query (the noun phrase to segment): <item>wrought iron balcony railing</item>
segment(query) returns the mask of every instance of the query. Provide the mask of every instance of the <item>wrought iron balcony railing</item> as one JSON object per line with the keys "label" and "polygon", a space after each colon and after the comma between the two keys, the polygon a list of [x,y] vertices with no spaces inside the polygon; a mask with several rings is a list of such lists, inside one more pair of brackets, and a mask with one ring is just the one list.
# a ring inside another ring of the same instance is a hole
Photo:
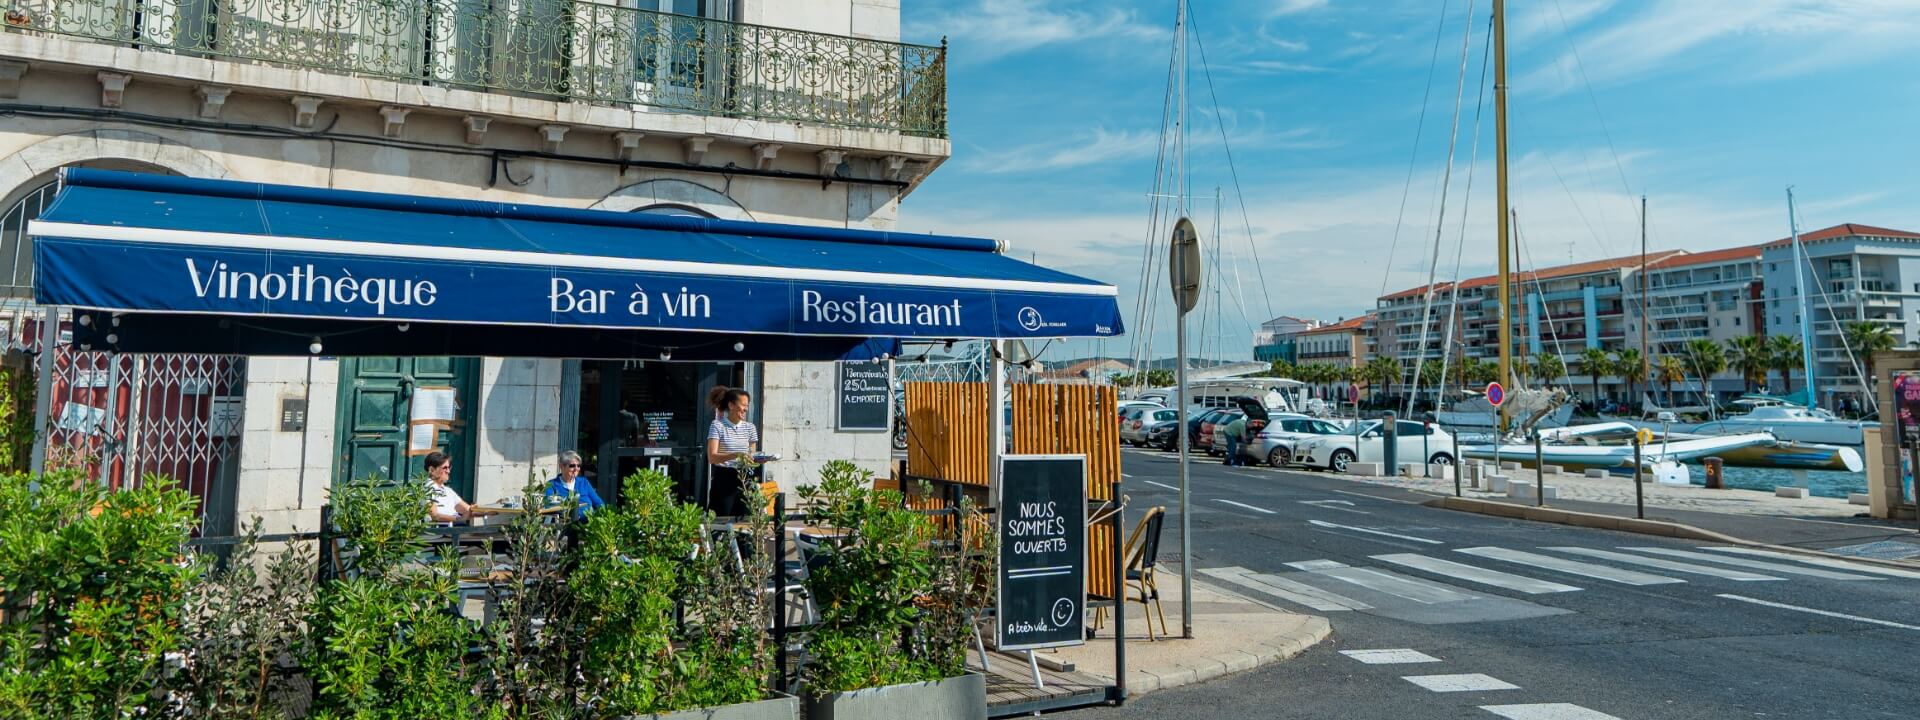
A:
{"label": "wrought iron balcony railing", "polygon": [[946,137],[945,48],[855,38],[657,12],[586,0],[0,0],[7,31],[52,33],[179,54],[261,62],[331,72],[568,100],[639,105],[688,113],[880,130],[925,137]]}

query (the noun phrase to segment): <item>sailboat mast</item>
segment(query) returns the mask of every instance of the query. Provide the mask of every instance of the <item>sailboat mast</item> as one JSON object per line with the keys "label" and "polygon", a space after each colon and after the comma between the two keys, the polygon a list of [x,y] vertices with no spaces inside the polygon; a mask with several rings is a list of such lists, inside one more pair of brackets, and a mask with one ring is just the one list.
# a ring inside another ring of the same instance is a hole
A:
{"label": "sailboat mast", "polygon": [[[1639,278],[1640,290],[1640,306],[1639,310],[1640,322],[1641,353],[1639,374],[1640,380],[1650,380],[1650,360],[1649,339],[1651,332],[1651,326],[1648,314],[1647,239],[1647,199],[1644,194],[1641,199],[1641,257]],[[1635,399],[1628,398],[1628,404],[1634,403]]]}
{"label": "sailboat mast", "polygon": [[[1508,161],[1507,79],[1504,0],[1492,0],[1496,129],[1496,143],[1498,226],[1498,379],[1504,388],[1511,388],[1512,347],[1510,318],[1511,296],[1508,217],[1510,212]],[[1507,414],[1504,404],[1501,410],[1498,431],[1505,431]]]}
{"label": "sailboat mast", "polygon": [[1792,263],[1795,269],[1796,293],[1798,297],[1799,322],[1803,348],[1803,370],[1807,392],[1807,406],[1812,407],[1816,401],[1813,388],[1815,384],[1813,354],[1814,346],[1810,328],[1813,320],[1809,308],[1804,274],[1806,269],[1802,256],[1803,251],[1799,232],[1792,188],[1787,189],[1791,238]]}

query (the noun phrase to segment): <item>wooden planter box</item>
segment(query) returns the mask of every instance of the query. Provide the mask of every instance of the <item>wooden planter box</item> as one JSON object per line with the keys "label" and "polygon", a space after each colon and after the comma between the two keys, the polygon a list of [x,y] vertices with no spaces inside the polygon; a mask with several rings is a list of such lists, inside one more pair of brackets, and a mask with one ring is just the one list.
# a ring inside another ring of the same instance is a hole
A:
{"label": "wooden planter box", "polygon": [[799,699],[789,695],[780,695],[766,700],[715,707],[693,709],[642,716],[628,716],[627,720],[797,720],[801,717]]}
{"label": "wooden planter box", "polygon": [[987,717],[985,677],[977,672],[964,675],[936,681],[904,684],[807,697],[805,703],[807,720],[982,720]]}

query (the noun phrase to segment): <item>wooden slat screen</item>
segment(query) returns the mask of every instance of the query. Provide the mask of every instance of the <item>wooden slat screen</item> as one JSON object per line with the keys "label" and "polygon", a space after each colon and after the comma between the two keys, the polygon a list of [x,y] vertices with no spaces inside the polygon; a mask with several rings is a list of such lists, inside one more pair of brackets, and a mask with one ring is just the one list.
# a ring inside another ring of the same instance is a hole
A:
{"label": "wooden slat screen", "polygon": [[[1013,391],[1012,454],[1074,454],[1087,456],[1089,499],[1112,500],[1120,479],[1120,455],[1115,390],[1111,387],[1075,385],[1015,385]],[[1111,528],[1104,523],[1090,528],[1088,593],[1114,598],[1114,579],[1110,559],[1114,540]]]}
{"label": "wooden slat screen", "polygon": [[[1011,452],[1015,454],[1074,454],[1088,457],[1089,497],[1095,500],[1113,500],[1120,478],[1120,457],[1115,388],[1077,385],[1013,385],[1012,389]],[[989,386],[984,383],[909,383],[906,388],[905,410],[908,429],[908,475],[986,487],[990,482],[990,412],[998,412],[989,402]],[[1090,528],[1088,593],[1111,598],[1115,596],[1115,580],[1110,561],[1114,539],[1111,528],[1104,524]]]}

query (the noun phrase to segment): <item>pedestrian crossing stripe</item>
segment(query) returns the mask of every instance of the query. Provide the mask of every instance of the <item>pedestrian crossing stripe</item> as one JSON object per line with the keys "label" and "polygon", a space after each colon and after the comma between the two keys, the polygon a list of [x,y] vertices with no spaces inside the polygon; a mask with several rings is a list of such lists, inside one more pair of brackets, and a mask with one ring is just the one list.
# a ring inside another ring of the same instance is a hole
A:
{"label": "pedestrian crossing stripe", "polygon": [[1537,703],[1533,704],[1495,705],[1479,706],[1480,709],[1509,720],[1621,720],[1620,718],[1569,703]]}
{"label": "pedestrian crossing stripe", "polygon": [[1703,550],[1785,560],[1830,568],[1910,579],[1920,579],[1920,572],[1875,566],[1835,559],[1804,556],[1775,551],[1741,547],[1704,547]]}
{"label": "pedestrian crossing stripe", "polygon": [[1838,580],[1880,580],[1884,578],[1873,576],[1833,571],[1732,557],[1727,557],[1662,547],[1624,547],[1620,549],[1643,553],[1655,554],[1769,571]]}
{"label": "pedestrian crossing stripe", "polygon": [[1784,578],[1731,569],[1721,568],[1639,556],[1604,550],[1576,547],[1548,547],[1543,549],[1564,553],[1588,556],[1628,564],[1657,568],[1676,572],[1702,575],[1737,581],[1780,581]]}
{"label": "pedestrian crossing stripe", "polygon": [[1580,587],[1522,576],[1412,553],[1400,553],[1371,556],[1377,560],[1469,582],[1501,588],[1529,594],[1540,594],[1579,591]]}
{"label": "pedestrian crossing stripe", "polygon": [[1493,547],[1457,548],[1457,552],[1612,582],[1636,586],[1683,583],[1687,581],[1680,579],[1586,562],[1581,562],[1510,549]]}

